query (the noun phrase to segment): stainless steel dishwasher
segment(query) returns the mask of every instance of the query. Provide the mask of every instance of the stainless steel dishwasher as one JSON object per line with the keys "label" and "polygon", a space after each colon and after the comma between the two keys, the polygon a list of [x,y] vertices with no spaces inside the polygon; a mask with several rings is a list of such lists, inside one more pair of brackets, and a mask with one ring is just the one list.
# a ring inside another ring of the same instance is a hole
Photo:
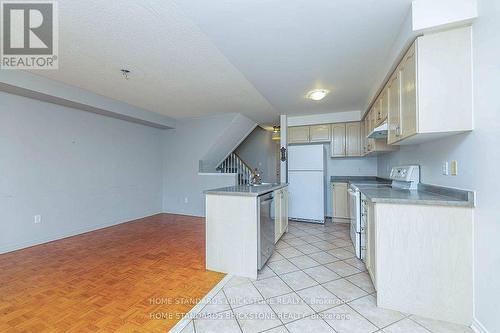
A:
{"label": "stainless steel dishwasher", "polygon": [[275,239],[275,225],[274,202],[274,196],[272,192],[258,197],[259,207],[258,239],[258,269],[260,270],[265,264],[274,251],[275,245],[274,241]]}

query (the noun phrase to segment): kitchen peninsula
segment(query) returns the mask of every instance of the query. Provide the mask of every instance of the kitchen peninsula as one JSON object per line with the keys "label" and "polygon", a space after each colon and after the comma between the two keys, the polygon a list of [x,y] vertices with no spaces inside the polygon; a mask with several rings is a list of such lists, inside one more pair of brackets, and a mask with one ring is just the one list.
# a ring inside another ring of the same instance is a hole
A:
{"label": "kitchen peninsula", "polygon": [[206,197],[206,269],[256,279],[258,270],[263,266],[274,250],[274,244],[287,229],[288,221],[288,197],[287,184],[278,184],[242,185],[215,189],[205,191]]}

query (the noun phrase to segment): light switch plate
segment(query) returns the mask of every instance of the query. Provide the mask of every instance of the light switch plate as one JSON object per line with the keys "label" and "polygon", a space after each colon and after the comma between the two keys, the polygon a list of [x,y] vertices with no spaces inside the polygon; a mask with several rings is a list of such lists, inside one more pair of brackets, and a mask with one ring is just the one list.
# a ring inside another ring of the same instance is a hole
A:
{"label": "light switch plate", "polygon": [[449,165],[447,161],[445,162],[443,162],[442,167],[442,174],[445,175],[449,175]]}
{"label": "light switch plate", "polygon": [[457,176],[458,174],[458,162],[456,160],[452,160],[454,161],[451,161],[451,175],[453,176]]}

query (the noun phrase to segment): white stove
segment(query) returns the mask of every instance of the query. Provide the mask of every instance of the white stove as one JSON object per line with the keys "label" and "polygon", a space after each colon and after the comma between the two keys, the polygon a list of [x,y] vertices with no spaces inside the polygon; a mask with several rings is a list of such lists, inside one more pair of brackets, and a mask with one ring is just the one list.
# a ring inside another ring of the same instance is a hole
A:
{"label": "white stove", "polygon": [[365,256],[365,233],[367,206],[366,198],[362,194],[362,189],[387,188],[394,188],[410,190],[416,190],[420,181],[420,167],[417,165],[403,166],[393,167],[390,174],[391,183],[380,181],[361,181],[351,184],[348,190],[350,201],[350,216],[351,228],[350,235],[355,249],[356,255],[359,259],[364,260]]}

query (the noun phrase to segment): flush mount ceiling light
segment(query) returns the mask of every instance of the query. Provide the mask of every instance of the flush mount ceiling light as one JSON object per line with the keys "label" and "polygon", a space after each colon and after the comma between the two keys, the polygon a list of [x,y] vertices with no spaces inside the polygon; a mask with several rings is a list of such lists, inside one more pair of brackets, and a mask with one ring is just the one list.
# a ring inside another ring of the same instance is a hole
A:
{"label": "flush mount ceiling light", "polygon": [[309,99],[316,101],[322,100],[329,92],[329,90],[325,89],[315,89],[310,91],[309,91],[306,96]]}

